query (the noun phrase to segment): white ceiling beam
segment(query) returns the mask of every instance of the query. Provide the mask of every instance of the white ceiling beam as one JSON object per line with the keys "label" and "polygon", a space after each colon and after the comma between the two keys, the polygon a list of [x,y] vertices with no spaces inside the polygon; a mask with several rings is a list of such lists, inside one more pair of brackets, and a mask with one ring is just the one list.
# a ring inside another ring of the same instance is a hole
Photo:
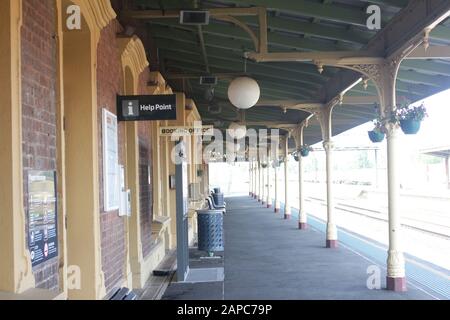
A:
{"label": "white ceiling beam", "polygon": [[412,53],[408,55],[405,59],[450,59],[450,46],[430,46],[427,48],[420,46],[415,49]]}
{"label": "white ceiling beam", "polygon": [[[306,109],[313,109],[323,107],[323,103],[316,101],[290,100],[260,100],[254,107],[268,107],[272,106],[277,107],[289,109],[301,110]],[[373,104],[378,102],[379,100],[378,96],[344,96],[342,102],[343,104],[354,105],[360,105]]]}
{"label": "white ceiling beam", "polygon": [[297,123],[281,123],[278,121],[245,121],[246,125],[251,126],[264,126],[269,128],[273,128],[286,129],[295,128],[299,126],[299,124]]}
{"label": "white ceiling beam", "polygon": [[374,104],[379,102],[379,97],[377,96],[344,96],[343,99],[342,103],[348,105],[367,105]]}
{"label": "white ceiling beam", "polygon": [[294,100],[261,100],[254,106],[257,107],[278,107],[282,109],[291,109],[298,110],[309,109],[313,109],[318,107],[322,107],[324,105],[320,102],[316,101]]}
{"label": "white ceiling beam", "polygon": [[[123,16],[128,18],[137,19],[149,19],[172,18],[180,18],[180,10],[128,10],[123,12]],[[216,8],[206,9],[202,11],[209,11],[210,16],[216,17],[231,16],[255,16],[261,13],[260,12],[261,8],[257,7],[251,7],[247,8]]]}
{"label": "white ceiling beam", "polygon": [[[319,61],[325,64],[336,64],[340,62],[360,64],[365,63],[374,63],[380,61],[382,57],[373,52],[365,51],[331,51],[327,52],[322,51],[318,52],[285,52],[263,53],[249,52],[245,54],[247,58],[254,60],[257,62],[300,62]],[[324,63],[326,62],[333,62],[331,63]]]}

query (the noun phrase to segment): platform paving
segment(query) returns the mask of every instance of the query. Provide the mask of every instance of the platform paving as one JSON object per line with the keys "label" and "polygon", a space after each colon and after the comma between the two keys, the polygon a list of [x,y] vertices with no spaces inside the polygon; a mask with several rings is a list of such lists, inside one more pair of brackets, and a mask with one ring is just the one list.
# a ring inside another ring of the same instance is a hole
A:
{"label": "platform paving", "polygon": [[272,209],[268,209],[249,197],[227,198],[227,213],[224,220],[225,236],[225,249],[223,261],[207,262],[199,260],[199,251],[191,250],[191,268],[223,265],[225,272],[225,279],[223,283],[171,283],[162,299],[216,299],[237,300],[260,299],[287,300],[330,299],[334,300],[349,299],[387,299],[391,300],[418,299],[433,299],[427,293],[415,287],[409,287],[407,292],[398,293],[385,290],[385,273],[381,267],[381,278],[382,290],[369,290],[366,285],[368,277],[367,270],[374,262],[353,250],[342,245],[336,249],[325,249],[325,234],[315,228],[299,231],[296,220],[283,220],[281,214],[275,214]]}

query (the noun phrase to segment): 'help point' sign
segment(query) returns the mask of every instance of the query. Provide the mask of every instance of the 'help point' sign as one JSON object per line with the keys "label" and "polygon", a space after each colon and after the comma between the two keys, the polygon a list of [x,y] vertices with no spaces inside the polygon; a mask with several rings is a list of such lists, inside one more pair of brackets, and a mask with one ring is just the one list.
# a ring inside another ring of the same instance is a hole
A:
{"label": "'help point' sign", "polygon": [[117,113],[119,121],[140,121],[163,120],[176,120],[176,95],[158,95],[124,96],[117,96]]}

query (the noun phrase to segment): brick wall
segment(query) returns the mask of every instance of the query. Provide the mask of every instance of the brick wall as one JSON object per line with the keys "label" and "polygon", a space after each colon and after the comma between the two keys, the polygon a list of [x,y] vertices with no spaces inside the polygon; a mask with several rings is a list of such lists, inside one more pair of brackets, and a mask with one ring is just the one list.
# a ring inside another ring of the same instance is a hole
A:
{"label": "brick wall", "polygon": [[[27,235],[28,233],[28,170],[57,170],[56,163],[56,90],[57,68],[57,49],[54,37],[56,30],[56,22],[54,0],[23,0],[23,26],[21,32],[22,40],[21,44],[22,82],[22,128],[23,142],[22,146],[23,156],[24,207],[27,219]],[[47,289],[59,289],[58,276],[58,257],[36,266],[33,270],[36,281],[36,287]]]}
{"label": "brick wall", "polygon": [[[140,155],[139,160],[139,165],[140,171],[139,177],[140,189],[140,215],[141,237],[143,256],[145,257],[150,253],[152,245],[151,232],[151,224],[153,213],[152,180],[152,171],[151,167],[152,163],[151,145],[150,134],[151,136],[150,123],[148,122],[140,122],[138,127],[139,143],[139,151]],[[138,89],[140,94],[148,94],[147,84],[149,80],[149,71],[147,68],[140,76]],[[150,176],[150,184],[149,181],[149,174]]]}
{"label": "brick wall", "polygon": [[[98,46],[97,77],[98,116],[99,166],[99,175],[101,222],[101,238],[102,266],[105,277],[105,282],[107,293],[110,293],[115,287],[120,285],[125,279],[126,247],[125,230],[124,218],[118,216],[118,211],[104,212],[103,193],[103,173],[102,130],[101,120],[102,118],[102,109],[105,108],[112,113],[116,114],[116,94],[123,94],[123,80],[121,62],[117,45],[116,44],[116,34],[120,32],[121,28],[117,21],[113,20],[102,32]],[[126,157],[125,140],[125,124],[120,122],[118,127],[119,155],[119,163],[124,166]]]}

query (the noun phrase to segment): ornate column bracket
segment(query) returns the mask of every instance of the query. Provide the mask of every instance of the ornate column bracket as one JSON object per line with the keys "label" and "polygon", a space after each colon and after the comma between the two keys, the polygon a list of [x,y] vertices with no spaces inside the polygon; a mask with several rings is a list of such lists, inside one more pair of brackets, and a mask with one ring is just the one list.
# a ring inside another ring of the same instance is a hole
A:
{"label": "ornate column bracket", "polygon": [[342,95],[334,98],[322,108],[317,108],[313,109],[313,114],[318,121],[321,128],[322,136],[323,141],[327,141],[331,140],[332,134],[332,112],[335,106],[342,103],[343,97]]}
{"label": "ornate column bracket", "polygon": [[323,146],[325,150],[325,152],[329,152],[333,150],[334,150],[335,146],[334,142],[332,141],[324,141],[323,144]]}

